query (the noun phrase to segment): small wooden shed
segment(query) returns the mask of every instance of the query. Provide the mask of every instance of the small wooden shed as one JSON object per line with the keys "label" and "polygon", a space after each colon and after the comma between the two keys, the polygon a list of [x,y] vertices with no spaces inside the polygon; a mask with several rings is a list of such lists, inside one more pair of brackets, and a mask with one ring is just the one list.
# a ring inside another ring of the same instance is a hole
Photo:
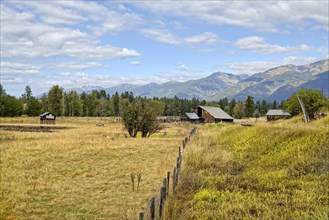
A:
{"label": "small wooden shed", "polygon": [[56,122],[56,116],[53,114],[49,112],[45,112],[41,114],[40,117],[40,124],[55,124]]}
{"label": "small wooden shed", "polygon": [[191,113],[185,113],[187,121],[194,122],[194,123],[198,123],[202,122],[201,118],[195,113],[193,112]]}
{"label": "small wooden shed", "polygon": [[228,122],[233,122],[234,120],[234,118],[229,115],[219,107],[205,106],[198,106],[198,117],[203,119],[205,121],[203,122],[209,123]]}
{"label": "small wooden shed", "polygon": [[280,109],[271,109],[267,112],[266,117],[267,121],[272,121],[286,118],[290,116],[290,114],[289,113],[284,111]]}

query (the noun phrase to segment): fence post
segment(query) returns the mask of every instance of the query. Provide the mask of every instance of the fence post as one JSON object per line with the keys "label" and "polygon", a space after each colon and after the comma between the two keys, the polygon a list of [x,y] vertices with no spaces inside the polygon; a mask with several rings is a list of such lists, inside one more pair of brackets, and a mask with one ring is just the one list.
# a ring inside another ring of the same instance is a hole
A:
{"label": "fence post", "polygon": [[150,210],[151,220],[154,220],[155,218],[155,197],[152,197],[150,201]]}
{"label": "fence post", "polygon": [[169,191],[170,187],[169,188],[170,184],[170,173],[168,170],[167,175],[167,195],[169,195]]}
{"label": "fence post", "polygon": [[173,180],[173,194],[174,194],[176,182],[176,175],[177,169],[176,171],[176,166],[174,167]]}
{"label": "fence post", "polygon": [[160,197],[159,212],[159,216],[161,220],[164,205],[165,189],[163,185],[160,190]]}
{"label": "fence post", "polygon": [[166,200],[167,192],[166,194],[167,190],[167,180],[165,177],[163,180],[164,194],[165,192],[164,196],[164,200]]}
{"label": "fence post", "polygon": [[139,220],[144,220],[144,212],[142,211],[140,211],[139,216]]}

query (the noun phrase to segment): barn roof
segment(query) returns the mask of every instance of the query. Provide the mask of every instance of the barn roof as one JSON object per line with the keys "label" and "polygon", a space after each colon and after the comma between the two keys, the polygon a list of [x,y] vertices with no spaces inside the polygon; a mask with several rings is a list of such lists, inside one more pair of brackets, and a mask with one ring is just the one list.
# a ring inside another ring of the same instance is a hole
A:
{"label": "barn roof", "polygon": [[219,107],[205,106],[199,106],[199,108],[201,108],[208,112],[211,115],[215,118],[218,119],[225,119],[234,120],[234,118],[229,115],[220,108]]}
{"label": "barn roof", "polygon": [[199,118],[197,114],[193,112],[191,113],[185,113],[188,118],[194,120],[198,120]]}
{"label": "barn roof", "polygon": [[41,114],[40,113],[40,117],[47,116],[45,115],[51,114],[49,112],[45,112]]}
{"label": "barn roof", "polygon": [[280,109],[272,109],[268,111],[266,115],[267,116],[290,116],[290,115],[289,113],[284,111]]}

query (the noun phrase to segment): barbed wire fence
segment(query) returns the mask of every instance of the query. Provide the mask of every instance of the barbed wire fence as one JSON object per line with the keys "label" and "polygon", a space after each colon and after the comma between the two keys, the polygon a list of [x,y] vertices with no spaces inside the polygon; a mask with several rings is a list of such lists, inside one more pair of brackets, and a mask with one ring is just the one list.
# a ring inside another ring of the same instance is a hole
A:
{"label": "barbed wire fence", "polygon": [[[163,210],[164,210],[165,202],[167,198],[170,194],[170,191],[173,195],[175,193],[175,189],[178,183],[179,179],[182,161],[182,150],[180,146],[178,149],[178,154],[176,164],[172,175],[168,170],[167,175],[163,180],[163,184],[160,188],[156,194],[151,197],[149,202],[146,208],[139,212],[139,220],[157,220],[162,218]],[[186,136],[184,140],[183,138],[182,145],[184,150],[187,145],[187,144],[190,140],[190,138],[194,135],[196,131],[196,127],[193,127],[188,136]]]}

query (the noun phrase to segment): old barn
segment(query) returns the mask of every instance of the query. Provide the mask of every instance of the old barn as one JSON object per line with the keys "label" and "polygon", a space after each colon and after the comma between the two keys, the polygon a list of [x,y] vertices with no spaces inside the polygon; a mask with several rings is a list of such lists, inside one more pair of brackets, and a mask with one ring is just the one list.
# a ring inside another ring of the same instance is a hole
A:
{"label": "old barn", "polygon": [[56,120],[56,116],[53,114],[49,112],[45,112],[41,114],[40,117],[40,124],[55,124]]}
{"label": "old barn", "polygon": [[290,114],[289,113],[284,111],[280,109],[272,109],[267,112],[266,117],[267,121],[272,121],[282,119],[290,116]]}
{"label": "old barn", "polygon": [[219,107],[205,106],[198,106],[198,117],[202,118],[204,121],[204,122],[209,123],[228,122],[233,122],[234,118],[229,115]]}

